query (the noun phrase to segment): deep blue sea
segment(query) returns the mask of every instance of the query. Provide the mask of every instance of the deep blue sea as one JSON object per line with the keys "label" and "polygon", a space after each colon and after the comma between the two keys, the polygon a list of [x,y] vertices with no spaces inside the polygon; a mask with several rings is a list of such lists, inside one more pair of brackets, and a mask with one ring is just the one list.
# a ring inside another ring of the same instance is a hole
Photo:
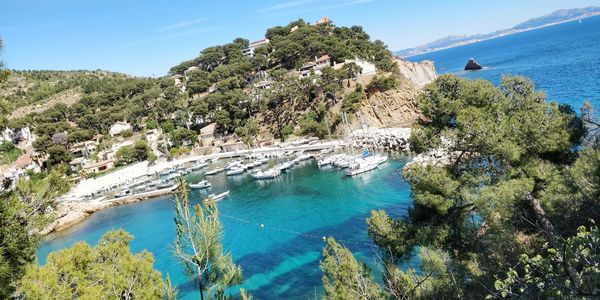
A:
{"label": "deep blue sea", "polygon": [[[502,75],[508,74],[526,76],[533,80],[537,88],[547,93],[547,100],[570,104],[578,111],[584,100],[590,101],[598,112],[600,109],[600,16],[585,19],[580,23],[575,21],[463,46],[407,58],[412,61],[420,61],[425,59],[434,61],[439,74],[451,73],[470,78],[483,78],[498,84]],[[464,71],[464,67],[470,58],[475,58],[485,69],[478,71]]]}
{"label": "deep blue sea", "polygon": [[[243,286],[258,299],[302,299],[318,297],[322,292],[319,265],[324,236],[334,236],[352,250],[359,259],[369,264],[376,270],[376,250],[367,235],[365,220],[372,209],[384,209],[393,216],[405,215],[412,202],[408,185],[402,181],[400,171],[407,159],[400,157],[385,164],[378,170],[352,178],[345,177],[338,171],[319,170],[314,162],[299,167],[274,182],[257,182],[248,177],[229,178],[219,175],[210,179],[215,193],[231,189],[231,196],[219,203],[224,230],[224,245],[232,254],[236,263],[242,266],[245,279]],[[498,83],[503,74],[512,74],[530,77],[538,88],[546,92],[548,99],[570,104],[577,109],[586,98],[600,108],[600,16],[577,22],[573,22],[410,58],[413,62],[425,59],[433,60],[440,74],[453,73],[470,78],[483,78]],[[165,276],[169,274],[183,299],[197,299],[195,285],[185,274],[182,266],[173,255],[174,229],[173,225],[174,205],[170,198],[161,198],[108,209],[95,213],[82,223],[64,231],[50,235],[37,252],[42,264],[50,251],[68,247],[80,239],[94,245],[107,230],[122,228],[136,236],[131,246],[134,253],[146,249],[155,255],[155,267]],[[474,72],[461,71],[471,56],[487,68]],[[192,181],[200,180],[200,176],[191,176]],[[198,200],[197,191],[191,195]]]}

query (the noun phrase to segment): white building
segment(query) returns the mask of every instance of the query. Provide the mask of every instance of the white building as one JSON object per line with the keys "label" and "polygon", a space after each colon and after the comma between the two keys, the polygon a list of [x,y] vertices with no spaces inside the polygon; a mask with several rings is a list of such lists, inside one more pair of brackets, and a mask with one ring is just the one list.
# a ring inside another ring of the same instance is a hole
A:
{"label": "white building", "polygon": [[258,47],[269,44],[269,39],[262,39],[264,40],[255,41],[250,43],[248,48],[244,49],[243,50],[244,55],[249,57],[253,57],[254,56],[254,52]]}
{"label": "white building", "polygon": [[119,134],[123,132],[128,130],[132,130],[132,126],[129,123],[125,122],[118,121],[111,126],[109,132],[111,136],[114,136]]}
{"label": "white building", "polygon": [[361,68],[361,73],[356,75],[358,77],[375,74],[377,71],[376,67],[374,64],[367,61],[361,60],[360,58],[356,58],[354,59],[349,59],[345,60],[343,64],[338,64],[333,68],[337,69],[342,68],[345,64],[354,63]]}

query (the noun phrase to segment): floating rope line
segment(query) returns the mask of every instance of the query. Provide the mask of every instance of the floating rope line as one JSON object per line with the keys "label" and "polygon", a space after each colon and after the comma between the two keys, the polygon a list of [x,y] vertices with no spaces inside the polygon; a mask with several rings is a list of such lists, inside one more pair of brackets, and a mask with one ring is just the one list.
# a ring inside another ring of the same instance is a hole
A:
{"label": "floating rope line", "polygon": [[[325,242],[327,238],[324,236],[320,237],[313,234],[305,233],[293,230],[291,230],[274,226],[268,226],[263,223],[259,223],[233,216],[221,213],[219,213],[219,216],[234,220],[239,222],[257,226],[261,229],[265,229],[265,228],[287,233],[289,233],[303,237],[323,242]],[[355,244],[372,247],[373,245],[372,243],[357,241],[338,239],[334,237],[336,241],[337,241],[343,244]]]}

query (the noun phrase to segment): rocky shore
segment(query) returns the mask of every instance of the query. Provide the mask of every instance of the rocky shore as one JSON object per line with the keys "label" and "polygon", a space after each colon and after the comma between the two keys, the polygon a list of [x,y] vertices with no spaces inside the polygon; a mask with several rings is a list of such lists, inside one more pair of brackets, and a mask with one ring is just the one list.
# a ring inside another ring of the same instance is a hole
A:
{"label": "rocky shore", "polygon": [[366,129],[360,129],[355,131],[350,135],[355,147],[359,148],[363,147],[368,148],[375,148],[380,149],[401,151],[406,152],[410,151],[409,140],[411,132],[411,128],[370,128]]}

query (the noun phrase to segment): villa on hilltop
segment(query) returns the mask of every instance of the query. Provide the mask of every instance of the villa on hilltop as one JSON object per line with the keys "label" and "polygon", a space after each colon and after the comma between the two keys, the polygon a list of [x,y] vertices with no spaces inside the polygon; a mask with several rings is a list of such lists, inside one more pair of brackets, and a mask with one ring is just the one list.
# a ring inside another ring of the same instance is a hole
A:
{"label": "villa on hilltop", "polygon": [[243,50],[244,55],[248,57],[252,57],[254,56],[254,52],[258,47],[269,44],[269,39],[264,39],[256,41],[250,43],[248,48],[244,49]]}

